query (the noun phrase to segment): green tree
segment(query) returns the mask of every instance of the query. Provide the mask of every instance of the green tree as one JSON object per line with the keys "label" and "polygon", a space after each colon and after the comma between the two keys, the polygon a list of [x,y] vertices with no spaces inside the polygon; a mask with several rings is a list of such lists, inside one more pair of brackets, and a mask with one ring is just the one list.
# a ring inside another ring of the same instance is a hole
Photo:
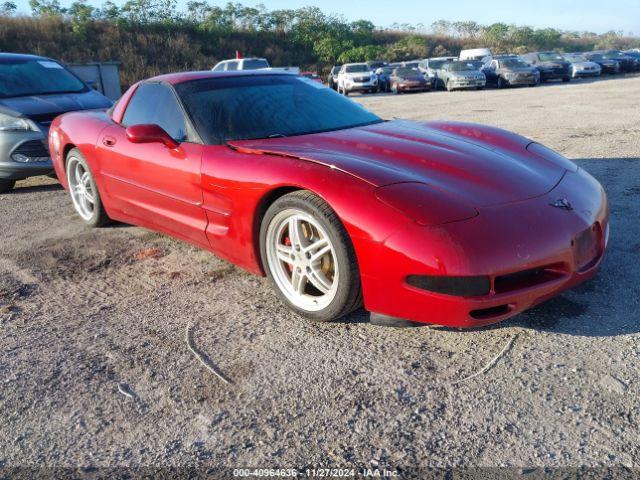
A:
{"label": "green tree", "polygon": [[487,45],[499,51],[505,50],[507,36],[509,32],[509,26],[503,23],[495,23],[484,28],[483,34],[483,38]]}
{"label": "green tree", "polygon": [[347,63],[362,62],[370,60],[374,60],[380,58],[383,52],[383,48],[376,45],[366,45],[364,46],[355,47],[345,51],[338,56],[338,63]]}
{"label": "green tree", "polygon": [[108,0],[102,4],[101,8],[96,12],[96,17],[108,20],[116,21],[120,19],[122,14],[119,7],[113,2]]}
{"label": "green tree", "polygon": [[65,13],[66,9],[62,8],[58,0],[29,0],[29,4],[31,9],[34,16],[59,16]]}
{"label": "green tree", "polygon": [[450,34],[452,27],[451,22],[446,20],[441,19],[436,21],[431,24],[431,30],[436,34],[445,36]]}
{"label": "green tree", "polygon": [[13,15],[16,11],[17,10],[17,6],[14,2],[10,1],[7,1],[0,3],[0,16],[9,16]]}
{"label": "green tree", "polygon": [[418,35],[412,34],[404,37],[399,41],[387,46],[382,57],[389,61],[397,61],[424,58],[428,56],[429,49],[426,40]]}
{"label": "green tree", "polygon": [[67,11],[68,15],[71,17],[72,31],[79,39],[86,39],[88,28],[89,23],[93,20],[96,9],[90,5],[86,3],[86,0],[76,0],[71,5]]}

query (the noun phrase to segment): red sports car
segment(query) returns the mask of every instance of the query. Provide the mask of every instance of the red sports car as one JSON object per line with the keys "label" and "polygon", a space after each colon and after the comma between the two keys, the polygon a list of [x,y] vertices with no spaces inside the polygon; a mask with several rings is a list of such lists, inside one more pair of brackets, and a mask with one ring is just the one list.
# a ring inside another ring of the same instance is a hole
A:
{"label": "red sports car", "polygon": [[69,113],[55,119],[50,130],[50,149],[58,177],[70,194],[77,213],[88,226],[100,227],[112,219],[160,231],[202,247],[255,274],[268,276],[282,300],[299,314],[320,321],[334,320],[362,306],[375,314],[457,327],[472,327],[504,320],[595,275],[605,250],[609,232],[607,198],[597,180],[559,154],[526,138],[493,127],[453,122],[385,121],[348,99],[305,78],[282,72],[199,72],[162,75],[132,86],[109,113]]}

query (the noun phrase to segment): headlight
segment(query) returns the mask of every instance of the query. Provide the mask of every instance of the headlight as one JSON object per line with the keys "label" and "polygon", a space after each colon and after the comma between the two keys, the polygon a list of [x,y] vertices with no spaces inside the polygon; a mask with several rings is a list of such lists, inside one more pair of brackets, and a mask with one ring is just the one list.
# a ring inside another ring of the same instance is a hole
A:
{"label": "headlight", "polygon": [[30,120],[11,115],[4,113],[0,113],[0,131],[37,131],[37,127]]}
{"label": "headlight", "polygon": [[405,182],[379,187],[375,193],[377,199],[394,208],[420,225],[427,226],[435,226],[473,218],[478,215],[478,211],[463,200],[443,190],[418,182]]}
{"label": "headlight", "polygon": [[533,142],[526,146],[526,150],[569,171],[574,172],[578,171],[578,166],[567,158],[549,148],[537,143]]}

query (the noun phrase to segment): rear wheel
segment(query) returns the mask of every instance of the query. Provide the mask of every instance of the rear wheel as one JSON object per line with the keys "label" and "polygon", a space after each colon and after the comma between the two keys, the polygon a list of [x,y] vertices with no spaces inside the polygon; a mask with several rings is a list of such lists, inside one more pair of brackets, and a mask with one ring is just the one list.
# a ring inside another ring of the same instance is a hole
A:
{"label": "rear wheel", "polygon": [[502,89],[506,87],[506,83],[504,79],[501,77],[499,77],[497,83],[497,87],[498,89]]}
{"label": "rear wheel", "polygon": [[567,83],[571,81],[571,77],[564,77],[562,80],[563,83]]}
{"label": "rear wheel", "polygon": [[0,180],[0,193],[5,193],[13,189],[15,185],[16,181],[14,180]]}
{"label": "rear wheel", "polygon": [[80,218],[90,227],[100,227],[108,223],[110,220],[103,207],[101,199],[91,171],[87,163],[79,149],[75,148],[68,153],[66,161],[66,169],[68,186],[73,205]]}
{"label": "rear wheel", "polygon": [[330,321],[341,317],[360,307],[362,303],[360,276],[354,250],[346,230],[333,210],[319,197],[309,191],[298,191],[281,197],[270,206],[261,223],[260,244],[263,267],[282,301],[298,314],[316,321]]}

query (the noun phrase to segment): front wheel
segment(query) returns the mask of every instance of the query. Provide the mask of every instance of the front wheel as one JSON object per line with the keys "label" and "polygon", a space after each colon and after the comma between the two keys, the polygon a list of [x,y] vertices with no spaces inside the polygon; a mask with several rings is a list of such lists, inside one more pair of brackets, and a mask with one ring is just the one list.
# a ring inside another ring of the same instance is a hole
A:
{"label": "front wheel", "polygon": [[316,321],[330,321],[341,317],[360,307],[362,303],[360,276],[355,254],[350,238],[335,212],[319,197],[308,191],[297,191],[281,197],[270,206],[262,220],[260,234],[260,247],[263,267],[281,300],[298,314]]}
{"label": "front wheel", "polygon": [[79,149],[75,148],[69,151],[66,161],[66,168],[67,180],[70,194],[74,208],[85,224],[91,227],[100,227],[108,223],[110,220],[103,207],[100,195],[91,171],[86,160]]}
{"label": "front wheel", "polygon": [[563,83],[567,83],[571,81],[571,77],[564,77],[562,80]]}
{"label": "front wheel", "polygon": [[0,180],[0,193],[5,193],[10,191],[14,188],[16,181],[14,180]]}

